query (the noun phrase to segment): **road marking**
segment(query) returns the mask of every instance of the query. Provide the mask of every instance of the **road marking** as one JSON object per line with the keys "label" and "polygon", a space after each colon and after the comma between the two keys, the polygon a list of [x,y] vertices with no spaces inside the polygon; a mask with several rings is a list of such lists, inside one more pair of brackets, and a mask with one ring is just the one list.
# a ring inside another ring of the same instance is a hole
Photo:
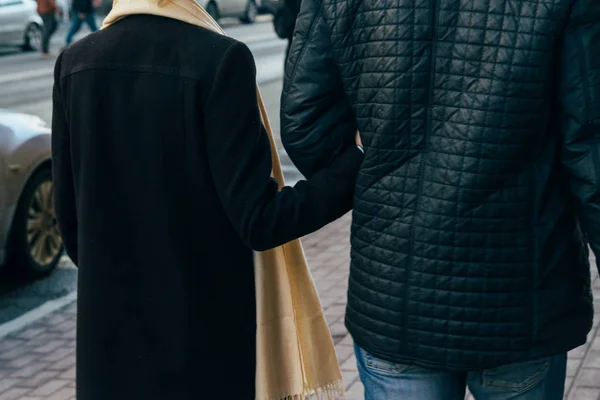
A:
{"label": "road marking", "polygon": [[[287,43],[279,40],[272,40],[268,41],[265,41],[252,44],[246,43],[246,44],[253,53],[257,53],[260,51],[271,50],[275,50],[282,53],[286,50]],[[275,53],[270,53],[273,54]]]}
{"label": "road marking", "polygon": [[51,76],[53,75],[53,66],[45,66],[47,67],[25,71],[21,71],[0,76],[0,85],[8,83],[12,83],[25,80],[29,80],[34,79]]}
{"label": "road marking", "polygon": [[275,54],[268,56],[260,57],[255,60],[257,70],[257,74],[256,79],[258,84],[262,84],[271,81],[282,78],[283,77],[284,61],[284,54]]}
{"label": "road marking", "polygon": [[78,292],[74,291],[65,296],[52,300],[48,301],[42,305],[10,321],[0,325],[0,340],[6,336],[22,329],[42,318],[76,301]]}
{"label": "road marking", "polygon": [[[253,53],[261,50],[270,49],[277,49],[281,48],[281,52],[264,56],[262,55],[255,56],[256,63],[262,65],[259,75],[262,77],[267,76],[266,80],[272,80],[274,75],[276,77],[282,76],[282,70],[280,74],[275,74],[277,68],[283,68],[284,56],[284,47],[280,40],[272,38],[272,35],[269,35],[270,41],[253,41],[248,42],[248,46]],[[3,73],[0,77],[0,85],[22,81],[27,81],[42,78],[52,77],[54,68],[51,63],[42,67],[34,69],[22,71],[17,71],[9,73]],[[272,60],[275,65],[270,65],[261,59]],[[0,68],[3,66],[0,61]]]}
{"label": "road marking", "polygon": [[248,45],[253,44],[258,42],[269,41],[285,42],[284,40],[280,39],[272,32],[260,34],[254,34],[249,36],[241,35],[236,35],[234,31],[234,34],[228,36],[239,41],[241,41]]}

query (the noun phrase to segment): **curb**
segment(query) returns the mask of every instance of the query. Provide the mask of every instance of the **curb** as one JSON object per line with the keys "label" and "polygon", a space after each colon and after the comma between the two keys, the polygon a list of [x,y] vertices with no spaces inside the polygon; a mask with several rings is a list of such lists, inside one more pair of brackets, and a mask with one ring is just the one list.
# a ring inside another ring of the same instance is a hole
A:
{"label": "curb", "polygon": [[1,339],[15,332],[20,330],[42,318],[76,301],[78,292],[74,291],[64,296],[53,300],[48,301],[40,306],[10,321],[0,325],[0,339]]}

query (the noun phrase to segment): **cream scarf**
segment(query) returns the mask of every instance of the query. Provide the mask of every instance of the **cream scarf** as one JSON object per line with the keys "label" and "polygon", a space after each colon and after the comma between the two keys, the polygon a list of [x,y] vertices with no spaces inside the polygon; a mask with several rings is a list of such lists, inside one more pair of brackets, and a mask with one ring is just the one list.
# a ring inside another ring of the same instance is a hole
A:
{"label": "cream scarf", "polygon": [[[255,259],[255,281],[257,301],[257,337],[256,400],[308,399],[315,393],[319,399],[336,399],[344,396],[342,377],[330,332],[325,319],[320,301],[299,240],[294,241],[266,252],[257,253]],[[226,34],[206,11],[193,0],[114,0],[112,10],[104,21],[102,29],[129,15],[138,14],[148,14],[172,18],[222,34]],[[272,175],[282,186],[284,181],[267,114],[258,87],[257,92],[262,121],[269,135],[273,162]],[[235,376],[232,376],[232,388],[235,388]]]}

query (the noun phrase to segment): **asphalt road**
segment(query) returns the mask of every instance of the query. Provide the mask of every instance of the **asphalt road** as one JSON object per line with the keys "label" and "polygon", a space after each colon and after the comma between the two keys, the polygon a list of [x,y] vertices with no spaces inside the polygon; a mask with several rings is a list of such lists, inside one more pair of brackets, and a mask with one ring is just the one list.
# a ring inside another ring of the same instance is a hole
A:
{"label": "asphalt road", "polygon": [[[18,49],[0,47],[0,108],[36,115],[51,123],[51,93],[53,81],[53,69],[55,58],[42,58],[39,54],[22,52]],[[242,25],[232,21],[223,23],[228,34],[233,37],[246,43],[254,54],[257,67],[257,79],[270,115],[272,125],[276,130],[276,139],[278,143],[279,105],[286,42],[278,39],[274,33],[272,25],[268,18],[261,17],[258,23],[251,25]],[[11,282],[0,270],[0,325],[13,319],[43,304],[47,301],[64,296],[76,289],[77,270],[66,256],[62,261],[60,267],[48,278],[33,283]],[[287,183],[292,183],[301,177],[291,164],[285,153],[280,152]],[[52,52],[58,53],[64,42],[67,27],[62,24],[52,42]],[[80,36],[88,33],[84,27]]]}

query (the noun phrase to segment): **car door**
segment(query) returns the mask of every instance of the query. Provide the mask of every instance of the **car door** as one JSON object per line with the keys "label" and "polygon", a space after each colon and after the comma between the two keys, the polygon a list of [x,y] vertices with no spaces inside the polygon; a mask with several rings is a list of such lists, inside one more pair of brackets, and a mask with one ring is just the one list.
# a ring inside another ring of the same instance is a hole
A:
{"label": "car door", "polygon": [[230,0],[235,4],[231,5],[235,8],[234,13],[237,16],[243,15],[245,12],[247,7],[248,1],[249,0]]}
{"label": "car door", "polygon": [[216,0],[220,13],[222,17],[226,17],[239,16],[241,12],[239,4],[240,4],[241,0]]}
{"label": "car door", "polygon": [[10,30],[10,26],[9,24],[11,17],[10,13],[5,6],[6,0],[0,0],[0,45],[13,44],[9,42],[10,35],[11,37]]}
{"label": "car door", "polygon": [[31,0],[0,0],[0,45],[9,45],[22,44],[24,41],[24,36],[28,18],[32,11],[31,4],[24,3],[33,1]]}

